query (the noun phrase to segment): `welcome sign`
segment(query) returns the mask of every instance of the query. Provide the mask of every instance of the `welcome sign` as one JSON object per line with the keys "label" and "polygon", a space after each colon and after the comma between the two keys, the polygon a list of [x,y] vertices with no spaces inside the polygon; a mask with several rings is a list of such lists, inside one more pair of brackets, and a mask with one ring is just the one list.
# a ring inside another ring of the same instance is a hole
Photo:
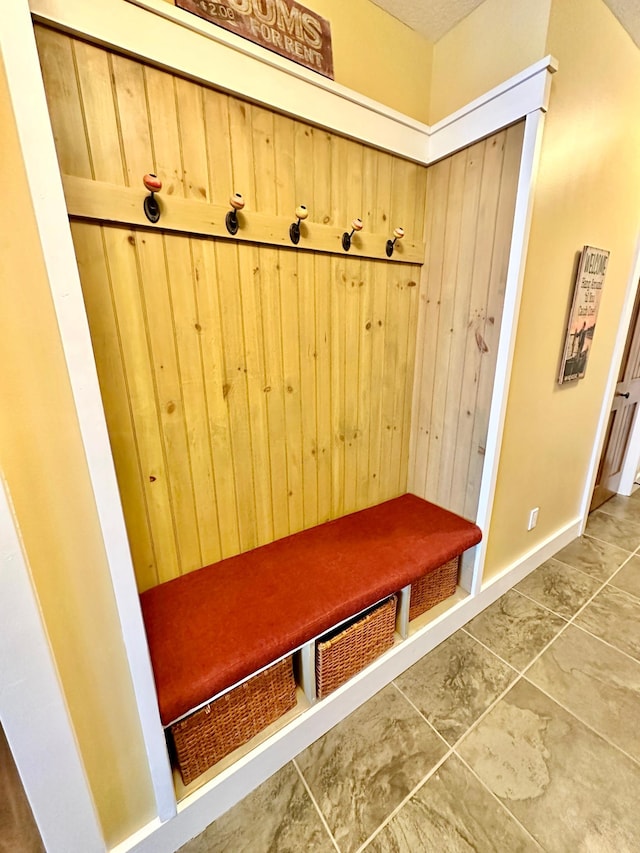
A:
{"label": "welcome sign", "polygon": [[200,17],[239,35],[334,80],[330,25],[328,21],[294,0],[175,0],[175,5]]}
{"label": "welcome sign", "polygon": [[583,378],[585,374],[587,361],[596,327],[604,280],[611,252],[590,246],[584,246],[581,256],[575,284],[574,294],[561,362],[558,380],[560,384],[570,381]]}

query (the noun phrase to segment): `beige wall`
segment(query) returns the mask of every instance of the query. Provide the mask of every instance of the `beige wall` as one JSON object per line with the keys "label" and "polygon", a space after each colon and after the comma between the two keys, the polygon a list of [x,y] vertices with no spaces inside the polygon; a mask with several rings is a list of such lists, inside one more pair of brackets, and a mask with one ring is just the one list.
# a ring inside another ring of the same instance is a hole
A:
{"label": "beige wall", "polygon": [[[431,68],[433,47],[430,42],[368,0],[304,0],[303,5],[327,19],[331,26],[335,81],[422,122],[428,121]],[[173,5],[173,0],[165,0]]]}
{"label": "beige wall", "polygon": [[[553,0],[546,51],[559,58],[559,71],[554,77],[543,145],[504,438],[489,544],[486,575],[492,575],[510,566],[517,558],[578,517],[619,322],[640,225],[640,123],[637,116],[640,99],[640,52],[601,0]],[[585,243],[612,251],[596,331],[585,379],[561,388],[555,383],[575,274],[576,256]],[[539,526],[532,532],[525,531],[530,508],[540,506]]]}
{"label": "beige wall", "polygon": [[33,581],[99,815],[108,840],[114,844],[153,817],[152,793],[116,609],[63,354],[9,98],[5,73],[0,63],[0,120],[3,148],[0,160],[0,180],[5,198],[0,210],[0,370],[0,468],[8,484]]}
{"label": "beige wall", "polygon": [[486,0],[435,45],[433,52],[432,83],[430,102],[429,123],[435,123],[545,56],[545,44],[551,0]]}

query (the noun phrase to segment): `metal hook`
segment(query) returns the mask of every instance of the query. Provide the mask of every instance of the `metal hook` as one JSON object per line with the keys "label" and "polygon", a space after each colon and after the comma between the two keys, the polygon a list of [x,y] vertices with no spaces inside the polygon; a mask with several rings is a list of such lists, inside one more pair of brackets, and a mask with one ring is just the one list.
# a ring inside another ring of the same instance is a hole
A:
{"label": "metal hook", "polygon": [[150,195],[144,198],[143,207],[146,217],[153,223],[159,222],[160,214],[160,206],[158,201],[155,197],[154,193],[159,192],[162,187],[162,181],[153,173],[144,174],[143,183],[146,189],[150,191]]}
{"label": "metal hook", "polygon": [[234,193],[229,200],[232,210],[227,213],[225,221],[228,232],[232,235],[236,234],[239,228],[239,223],[237,213],[244,208],[245,202],[241,193]]}
{"label": "metal hook", "polygon": [[306,220],[308,216],[308,211],[305,205],[299,205],[295,211],[295,215],[297,218],[297,222],[292,223],[289,230],[290,240],[296,245],[300,242],[300,225],[301,221]]}
{"label": "metal hook", "polygon": [[389,239],[386,244],[386,253],[388,257],[391,257],[393,254],[396,241],[404,238],[405,234],[404,230],[401,226],[394,229],[394,240]]}
{"label": "metal hook", "polygon": [[361,218],[356,218],[352,220],[351,225],[352,229],[350,233],[344,232],[342,236],[342,246],[345,252],[349,251],[351,246],[351,242],[354,232],[363,230],[363,224]]}

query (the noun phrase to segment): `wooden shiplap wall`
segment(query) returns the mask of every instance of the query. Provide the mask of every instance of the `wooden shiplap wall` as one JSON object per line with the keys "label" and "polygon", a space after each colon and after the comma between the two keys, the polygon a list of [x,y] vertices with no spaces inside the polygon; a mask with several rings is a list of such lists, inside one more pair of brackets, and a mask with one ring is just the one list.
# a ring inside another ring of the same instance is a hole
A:
{"label": "wooden shiplap wall", "polygon": [[[117,474],[138,583],[141,590],[217,560],[402,493],[407,484],[420,267],[245,244],[72,219],[72,229]],[[390,234],[396,224],[423,240],[425,215],[426,169],[43,27],[35,29],[62,174],[139,188],[144,173],[154,171],[164,180],[163,193],[225,205],[231,192],[241,191],[252,209],[286,216],[304,202],[313,221],[345,227],[358,215],[370,231]]]}
{"label": "wooden shiplap wall", "polygon": [[412,442],[408,481],[410,491],[475,521],[481,483],[500,332],[524,128],[523,121],[429,167],[427,190],[428,206],[426,230],[427,254],[422,277],[414,395]]}

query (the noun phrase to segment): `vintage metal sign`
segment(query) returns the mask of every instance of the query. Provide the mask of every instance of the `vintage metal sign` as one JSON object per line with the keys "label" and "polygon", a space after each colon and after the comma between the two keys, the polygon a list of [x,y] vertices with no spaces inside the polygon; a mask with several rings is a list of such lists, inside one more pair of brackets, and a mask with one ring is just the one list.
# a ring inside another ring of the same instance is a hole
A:
{"label": "vintage metal sign", "polygon": [[596,326],[604,280],[608,264],[610,252],[590,246],[584,246],[581,256],[575,285],[573,301],[570,314],[558,379],[559,384],[583,378],[586,370],[586,365]]}
{"label": "vintage metal sign", "polygon": [[294,0],[175,0],[175,5],[200,17],[311,69],[329,78],[334,79],[330,25],[328,21]]}

